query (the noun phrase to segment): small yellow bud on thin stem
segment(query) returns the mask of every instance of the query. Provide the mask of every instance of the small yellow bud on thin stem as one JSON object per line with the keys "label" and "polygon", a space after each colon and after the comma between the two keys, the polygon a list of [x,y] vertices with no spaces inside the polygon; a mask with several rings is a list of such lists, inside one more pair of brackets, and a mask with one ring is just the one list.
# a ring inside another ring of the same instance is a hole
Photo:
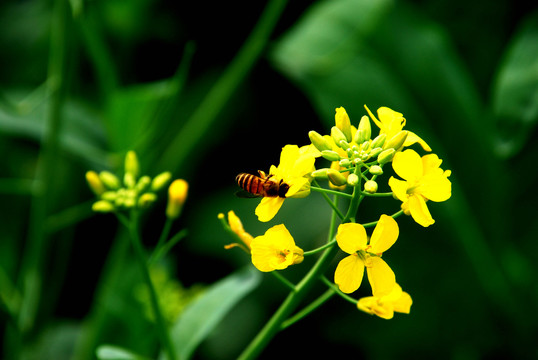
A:
{"label": "small yellow bud on thin stem", "polygon": [[372,180],[369,180],[365,182],[364,186],[364,190],[367,192],[372,194],[377,192],[378,186],[377,182],[376,182]]}
{"label": "small yellow bud on thin stem", "polygon": [[329,180],[333,185],[337,186],[341,186],[347,184],[347,180],[345,176],[343,175],[338,171],[334,169],[328,169],[327,174]]}
{"label": "small yellow bud on thin stem", "polygon": [[173,219],[179,217],[182,207],[186,200],[188,192],[188,184],[185,180],[181,179],[175,179],[169,187],[169,194],[167,207],[166,212],[166,217]]}
{"label": "small yellow bud on thin stem", "polygon": [[94,203],[93,202],[92,209],[93,211],[98,212],[106,213],[114,211],[115,209],[114,205],[108,201],[104,200],[100,200]]}
{"label": "small yellow bud on thin stem", "polygon": [[377,165],[372,165],[369,170],[370,174],[375,175],[381,175],[383,174],[383,170],[382,170],[381,166]]}
{"label": "small yellow bud on thin stem", "polygon": [[378,135],[377,137],[373,139],[371,144],[371,148],[382,147],[386,139],[386,134],[383,133],[383,134]]}
{"label": "small yellow bud on thin stem", "polygon": [[350,119],[346,111],[343,107],[340,107],[336,109],[335,120],[336,127],[340,130],[345,137],[348,142],[352,142],[351,128]]}
{"label": "small yellow bud on thin stem", "polygon": [[170,172],[163,172],[155,177],[152,182],[151,185],[151,190],[154,191],[158,191],[165,187],[171,179],[172,175]]}
{"label": "small yellow bud on thin stem", "polygon": [[340,161],[341,157],[340,156],[337,152],[330,150],[323,150],[321,153],[322,157],[330,161]]}
{"label": "small yellow bud on thin stem", "polygon": [[331,129],[331,136],[337,146],[340,146],[340,143],[342,140],[347,142],[346,136],[343,133],[338,127],[334,126]]}
{"label": "small yellow bud on thin stem", "polygon": [[383,151],[378,155],[377,160],[380,165],[384,165],[384,164],[389,162],[393,160],[394,154],[397,152],[392,148],[390,148]]}
{"label": "small yellow bud on thin stem", "polygon": [[315,131],[310,131],[308,134],[310,139],[312,143],[320,152],[326,150],[331,150],[332,148],[331,146],[323,136]]}
{"label": "small yellow bud on thin stem", "polygon": [[347,180],[347,184],[351,186],[355,186],[358,185],[360,179],[359,178],[357,174],[352,173],[348,176]]}
{"label": "small yellow bud on thin stem", "polygon": [[403,146],[408,135],[408,131],[402,130],[395,135],[387,142],[385,144],[384,148],[387,149],[391,148],[397,151],[399,149]]}
{"label": "small yellow bud on thin stem", "polygon": [[366,115],[361,118],[357,132],[356,132],[354,140],[357,144],[361,144],[371,138],[371,128],[370,119]]}
{"label": "small yellow bud on thin stem", "polygon": [[112,173],[108,171],[101,171],[99,174],[99,178],[108,189],[118,189],[120,186],[120,182],[117,176]]}
{"label": "small yellow bud on thin stem", "polygon": [[327,173],[328,169],[327,168],[324,168],[316,170],[311,173],[311,176],[317,179],[327,179]]}
{"label": "small yellow bud on thin stem", "polygon": [[88,171],[86,174],[86,179],[90,188],[95,194],[95,195],[99,196],[104,193],[106,189],[98,174],[94,171]]}
{"label": "small yellow bud on thin stem", "polygon": [[133,151],[128,151],[125,158],[125,174],[130,173],[135,179],[138,177],[140,168],[138,159],[136,153]]}

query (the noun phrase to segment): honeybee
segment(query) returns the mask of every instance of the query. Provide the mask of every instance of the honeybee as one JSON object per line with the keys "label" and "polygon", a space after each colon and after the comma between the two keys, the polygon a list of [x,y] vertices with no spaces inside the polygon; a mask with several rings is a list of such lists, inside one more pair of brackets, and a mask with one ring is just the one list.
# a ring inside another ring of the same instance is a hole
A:
{"label": "honeybee", "polygon": [[259,171],[259,176],[246,173],[241,173],[236,176],[236,183],[245,191],[240,191],[236,194],[241,197],[280,197],[284,198],[290,186],[281,180],[277,182],[271,179],[273,175],[267,176],[263,171]]}

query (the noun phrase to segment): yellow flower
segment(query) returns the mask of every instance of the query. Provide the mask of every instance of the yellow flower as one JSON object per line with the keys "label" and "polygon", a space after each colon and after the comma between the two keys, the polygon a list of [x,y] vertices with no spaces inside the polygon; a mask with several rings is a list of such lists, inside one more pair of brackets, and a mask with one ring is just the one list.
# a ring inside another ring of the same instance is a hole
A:
{"label": "yellow flower", "polygon": [[437,202],[445,201],[451,197],[451,181],[447,178],[451,175],[451,170],[443,171],[440,167],[442,160],[437,155],[433,154],[426,155],[421,158],[414,150],[409,149],[402,152],[396,153],[392,162],[393,168],[397,175],[405,180],[400,180],[393,177],[389,178],[389,184],[395,197],[402,201],[402,208],[406,215],[411,215],[416,222],[425,227],[431,225],[435,222],[432,217],[426,204],[427,199]]}
{"label": "yellow flower", "polygon": [[397,239],[399,232],[398,224],[392,217],[382,214],[373,232],[369,244],[365,228],[361,224],[353,223],[347,223],[340,225],[336,236],[336,240],[341,250],[342,250],[350,255],[340,261],[336,269],[334,279],[340,290],[345,293],[351,293],[357,290],[361,284],[365,267],[366,267],[368,279],[374,294],[381,296],[389,294],[392,290],[395,284],[395,274],[385,261],[381,259],[381,254],[390,248]]}
{"label": "yellow flower", "polygon": [[406,313],[407,315],[410,311],[410,308],[412,304],[412,299],[409,294],[403,291],[399,284],[395,284],[392,291],[388,294],[383,296],[374,296],[360,298],[357,304],[358,309],[367,313],[378,316],[385,319],[390,319],[394,316],[394,312]]}
{"label": "yellow flower", "polygon": [[272,181],[279,183],[287,184],[289,187],[284,197],[277,196],[275,197],[264,197],[256,208],[255,212],[259,220],[263,222],[270,221],[277,213],[286,198],[294,197],[298,198],[308,196],[310,192],[310,184],[311,178],[307,177],[314,169],[315,158],[320,153],[312,145],[304,146],[300,148],[296,145],[286,145],[282,150],[278,167],[272,165],[270,169],[269,175]]}
{"label": "yellow flower", "polygon": [[251,256],[252,262],[257,269],[263,272],[267,272],[275,270],[282,270],[293,264],[297,264],[302,262],[304,253],[302,249],[295,245],[294,239],[284,225],[280,224],[268,229],[264,235],[254,238],[251,243]]}
{"label": "yellow flower", "polygon": [[[379,120],[375,117],[365,104],[365,107],[370,117],[380,129],[380,134],[386,134],[386,138],[385,145],[389,143],[392,138],[402,131],[406,123],[406,120],[401,113],[399,113],[387,107],[380,107],[377,111],[379,118]],[[417,135],[411,131],[407,131],[407,136],[403,146],[404,148],[416,143],[419,143],[425,151],[431,151],[431,149],[427,143]]]}
{"label": "yellow flower", "polygon": [[168,201],[166,211],[166,217],[173,219],[179,217],[182,207],[186,200],[188,193],[188,184],[186,180],[180,179],[176,179],[170,184],[168,194]]}
{"label": "yellow flower", "polygon": [[242,240],[246,247],[245,249],[241,245],[237,243],[233,243],[225,246],[226,249],[229,249],[238,245],[248,252],[250,251],[250,245],[253,238],[249,233],[244,230],[241,220],[237,216],[233,211],[228,211],[228,222],[231,230]]}

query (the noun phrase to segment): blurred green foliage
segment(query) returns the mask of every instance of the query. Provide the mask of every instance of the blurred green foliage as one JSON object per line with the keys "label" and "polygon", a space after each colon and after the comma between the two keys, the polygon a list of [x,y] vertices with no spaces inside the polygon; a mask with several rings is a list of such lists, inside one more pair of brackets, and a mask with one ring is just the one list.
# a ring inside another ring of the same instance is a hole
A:
{"label": "blurred green foliage", "polygon": [[[124,233],[111,216],[90,214],[91,194],[83,179],[87,169],[118,171],[126,151],[135,149],[147,174],[168,170],[190,182],[190,195],[178,228],[187,228],[189,236],[169,255],[168,271],[186,286],[215,283],[215,298],[208,297],[178,320],[178,334],[201,319],[195,313],[214,312],[210,327],[184,340],[193,342],[181,351],[200,359],[233,359],[257,332],[287,292],[269,275],[261,278],[234,270],[250,262],[240,251],[222,249],[230,240],[217,221],[217,214],[234,208],[251,235],[263,234],[269,225],[258,223],[253,213],[257,202],[234,198],[236,173],[270,169],[285,144],[306,145],[308,130],[326,131],[334,123],[334,108],[344,106],[355,125],[365,113],[364,104],[373,110],[385,105],[405,115],[408,129],[422,136],[452,171],[453,195],[449,201],[429,207],[437,223],[428,229],[418,228],[408,217],[400,220],[401,238],[388,256],[400,282],[415,300],[410,314],[387,321],[367,316],[335,297],[316,313],[279,334],[263,354],[269,358],[281,355],[308,357],[324,352],[376,359],[395,358],[443,358],[464,359],[536,357],[538,233],[535,186],[538,182],[536,127],[538,119],[538,14],[534,4],[522,5],[508,1],[413,1],[369,0],[295,1],[273,14],[278,20],[275,30],[261,4],[204,3],[137,0],[82,1],[6,0],[0,4],[0,148],[5,155],[0,168],[0,291],[4,357],[9,360],[18,347],[26,359],[90,358],[98,345],[112,344],[149,357],[158,355],[157,338],[132,290],[140,283]],[[304,200],[289,200],[270,225],[286,222],[298,245],[308,250],[326,237],[329,210],[315,193]],[[144,219],[144,234],[148,246],[154,245],[164,221],[164,204],[161,200]],[[397,212],[398,204],[388,201],[363,204],[359,218],[365,222],[375,220],[381,211]],[[35,320],[21,338],[14,335],[17,308],[36,308]],[[28,267],[38,269],[38,286],[30,286],[22,275]],[[39,293],[37,304],[25,302],[30,288]],[[301,267],[284,271],[292,279],[300,279]],[[238,292],[220,307],[213,301]],[[259,36],[247,36],[258,23]],[[99,351],[106,354],[120,349],[105,347]],[[39,255],[28,255],[36,243]]]}

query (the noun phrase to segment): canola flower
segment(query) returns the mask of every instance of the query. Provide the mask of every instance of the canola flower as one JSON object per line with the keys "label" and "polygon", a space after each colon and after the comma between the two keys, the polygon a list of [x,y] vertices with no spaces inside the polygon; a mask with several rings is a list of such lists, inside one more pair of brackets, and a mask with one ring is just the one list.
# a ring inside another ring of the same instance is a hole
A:
{"label": "canola flower", "polygon": [[430,154],[426,155],[421,158],[414,150],[409,149],[395,155],[392,165],[396,174],[405,180],[400,180],[393,177],[390,178],[388,183],[392,190],[395,197],[402,201],[402,208],[405,214],[410,215],[419,224],[425,227],[432,225],[435,222],[428,209],[426,202],[429,200],[436,202],[440,202],[448,200],[451,195],[451,183],[448,177],[452,174],[450,170],[443,171],[440,167],[442,161],[436,154]]}
{"label": "canola flower", "polygon": [[311,179],[307,176],[314,170],[314,166],[316,151],[311,147],[307,146],[300,148],[296,145],[286,145],[282,150],[280,157],[280,162],[278,166],[272,165],[269,172],[272,181],[278,183],[282,182],[288,185],[289,187],[284,197],[277,196],[273,197],[264,197],[256,208],[255,213],[260,221],[265,222],[270,221],[277,213],[286,198],[294,197],[299,198],[308,196],[310,192],[309,186]]}
{"label": "canola flower", "polygon": [[[394,270],[386,263],[384,255],[400,237],[405,241],[396,219],[403,214],[410,215],[415,222],[425,227],[435,223],[427,206],[427,201],[441,202],[451,198],[450,170],[440,168],[442,162],[425,140],[414,132],[403,128],[408,124],[403,114],[386,107],[378,107],[376,117],[365,104],[366,113],[356,125],[342,106],[335,109],[335,124],[328,134],[323,135],[313,130],[308,133],[311,142],[310,146],[287,145],[282,149],[279,166],[271,166],[268,177],[271,181],[282,182],[289,186],[285,196],[263,198],[254,212],[259,221],[266,222],[273,218],[287,198],[305,196],[313,192],[321,194],[332,210],[332,214],[326,243],[307,251],[299,247],[284,224],[271,227],[263,235],[254,237],[245,231],[238,217],[230,210],[227,223],[223,214],[219,214],[224,226],[242,243],[229,244],[226,248],[241,246],[246,250],[254,267],[260,271],[275,274],[291,291],[286,299],[239,358],[244,359],[256,358],[276,333],[304,317],[320,306],[333,294],[337,294],[354,305],[357,310],[386,319],[392,319],[395,313],[409,314],[413,303],[411,296],[402,290]],[[401,210],[391,214],[382,213],[376,221],[369,219],[359,220],[358,216],[372,217],[369,212],[357,212],[362,202],[373,201],[378,197],[393,198],[399,202]],[[277,272],[293,265],[310,263],[302,259],[319,254],[316,261],[296,285]],[[296,309],[318,279],[328,286],[327,292],[301,310]],[[365,273],[373,295],[355,299],[351,295],[361,287]],[[390,163],[397,177],[383,178],[385,166]],[[339,253],[345,254],[331,270],[331,262]],[[422,157],[410,147],[414,147],[430,153]],[[334,271],[333,283],[324,274],[329,271]],[[379,130],[378,134],[373,134],[372,121]],[[327,188],[317,182],[328,181]],[[366,230],[373,227],[370,238]],[[343,205],[342,201],[347,201],[347,211]]]}
{"label": "canola flower", "polygon": [[357,303],[357,308],[369,314],[377,316],[384,319],[392,319],[394,315],[394,312],[409,314],[412,303],[412,299],[410,295],[402,290],[401,286],[396,283],[392,290],[389,294],[378,296],[375,295],[361,298]]}

